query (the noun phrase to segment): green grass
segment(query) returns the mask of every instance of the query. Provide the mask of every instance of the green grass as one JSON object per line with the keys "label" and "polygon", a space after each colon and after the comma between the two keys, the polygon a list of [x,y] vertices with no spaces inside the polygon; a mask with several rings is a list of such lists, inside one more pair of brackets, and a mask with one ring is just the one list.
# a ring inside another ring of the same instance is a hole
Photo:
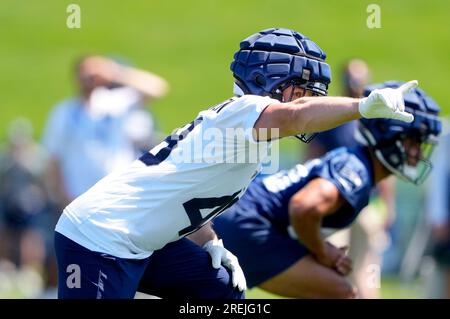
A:
{"label": "green grass", "polygon": [[[329,91],[332,95],[340,92],[339,70],[348,58],[361,57],[367,60],[372,69],[373,81],[418,79],[422,87],[438,101],[447,116],[450,110],[450,96],[447,91],[450,62],[450,0],[419,0],[375,1],[381,8],[382,29],[370,29],[366,28],[367,6],[373,0],[323,0],[319,1],[293,0],[142,0],[124,1],[102,0],[45,0],[41,1],[0,0],[0,27],[2,38],[0,45],[0,141],[5,137],[7,124],[19,115],[30,118],[36,129],[36,137],[40,137],[48,112],[58,101],[76,93],[73,81],[72,64],[81,54],[96,53],[123,56],[135,65],[155,72],[167,78],[171,86],[170,96],[151,105],[162,129],[168,131],[192,119],[197,112],[230,96],[232,89],[232,77],[228,67],[241,39],[264,28],[275,27],[293,28],[311,37],[326,52],[333,71],[333,81]],[[390,281],[383,281],[382,297],[416,296],[417,291]],[[81,6],[81,29],[67,29],[66,24],[66,8],[71,2]],[[248,291],[249,298],[272,297],[259,290]],[[296,159],[297,141],[288,141],[291,158]]]}
{"label": "green grass", "polygon": [[382,279],[381,286],[381,299],[420,299],[425,298],[425,290],[423,284],[418,280],[411,282],[405,283],[394,277]]}
{"label": "green grass", "polygon": [[[415,281],[410,283],[406,283],[402,282],[397,278],[393,277],[383,278],[381,284],[380,299],[417,299],[424,298],[424,289],[419,281]],[[258,288],[254,288],[248,290],[246,294],[246,299],[278,299],[283,297],[270,293]]]}
{"label": "green grass", "polygon": [[389,79],[419,79],[423,87],[436,98],[447,114],[449,110],[450,97],[447,93],[447,79],[450,68],[450,30],[448,23],[450,16],[450,2],[445,0],[423,1],[377,1],[381,8],[382,29],[370,29],[366,28],[366,6],[374,1],[331,0],[313,1],[270,0],[171,0],[98,1],[80,0],[75,1],[81,8],[81,29],[68,29],[66,7],[74,1],[54,0],[36,1],[14,0],[1,0],[0,5],[0,27],[2,34],[0,45],[0,105],[0,139],[5,136],[5,128],[14,117],[23,116],[30,118],[36,128],[36,136],[40,136],[48,112],[55,103],[75,93],[71,72],[74,59],[85,53],[115,54],[125,57],[136,65],[153,71],[167,78],[172,88],[170,96],[152,105],[163,130],[169,131],[189,120],[201,109],[229,97],[233,80],[228,66],[240,40],[261,29],[275,26],[293,28],[309,36],[324,49],[334,72],[334,79],[330,92],[340,92],[338,71],[345,60],[352,57],[364,57],[373,69],[373,81]]}

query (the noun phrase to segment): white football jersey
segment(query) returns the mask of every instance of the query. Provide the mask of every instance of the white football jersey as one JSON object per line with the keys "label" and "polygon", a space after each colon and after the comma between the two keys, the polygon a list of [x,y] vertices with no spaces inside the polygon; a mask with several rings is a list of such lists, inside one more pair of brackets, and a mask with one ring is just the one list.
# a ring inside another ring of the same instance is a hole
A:
{"label": "white football jersey", "polygon": [[[270,98],[252,95],[245,95],[238,98],[233,98],[207,110],[200,112],[196,120],[179,129],[139,159],[123,170],[114,172],[104,178],[66,207],[56,227],[57,231],[86,248],[122,258],[141,259],[150,256],[153,251],[196,230],[238,200],[252,180],[261,169],[261,160],[269,153],[270,142],[257,142],[253,139],[251,129],[266,106],[277,101]],[[260,156],[256,158],[252,154],[255,148]]]}

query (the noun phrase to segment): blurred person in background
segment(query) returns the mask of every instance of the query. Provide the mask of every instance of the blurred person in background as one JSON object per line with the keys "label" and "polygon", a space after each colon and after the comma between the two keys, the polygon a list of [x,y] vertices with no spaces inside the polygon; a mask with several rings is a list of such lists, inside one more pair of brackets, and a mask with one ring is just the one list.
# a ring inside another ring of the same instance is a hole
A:
{"label": "blurred person in background", "polygon": [[[53,229],[62,209],[75,198],[87,190],[102,178],[115,169],[132,162],[159,141],[159,134],[155,134],[153,118],[145,108],[144,104],[163,97],[167,94],[169,88],[166,80],[155,74],[128,66],[102,56],[86,56],[79,59],[75,66],[75,74],[80,96],[64,100],[53,108],[47,121],[42,142],[49,155],[48,166],[46,170],[46,185],[57,207],[53,212],[50,229]],[[48,268],[50,273],[47,286],[56,287],[56,264],[54,254]]]}
{"label": "blurred person in background", "polygon": [[[395,215],[395,178],[390,177],[378,183],[375,196],[370,200],[370,205],[365,208],[351,228],[334,235],[331,241],[342,246],[349,245],[349,254],[354,262],[353,269],[350,279],[356,285],[360,298],[379,298],[379,288],[367,284],[367,277],[372,274],[368,270],[370,265],[381,265],[381,257],[387,241],[386,228],[393,222]],[[357,120],[343,124],[334,129],[319,133],[316,138],[312,141],[307,149],[307,158],[310,159],[322,156],[329,151],[341,146],[354,147],[357,143],[354,137],[357,126]],[[351,59],[345,65],[342,72],[343,90],[343,95],[356,98],[363,96],[364,88],[370,81],[370,70],[366,62],[360,59]]]}
{"label": "blurred person in background", "polygon": [[110,59],[99,56],[87,56],[80,59],[76,65],[76,77],[80,92],[80,96],[60,102],[52,111],[47,122],[43,139],[43,144],[49,154],[48,184],[57,202],[63,207],[92,186],[99,180],[115,169],[131,162],[141,155],[143,149],[147,150],[151,145],[153,130],[153,120],[143,106],[145,102],[166,96],[168,89],[168,84],[164,79],[152,73],[120,64]]}
{"label": "blurred person in background", "polygon": [[425,198],[426,200],[425,204],[428,222],[431,227],[431,255],[434,260],[433,272],[431,277],[432,283],[429,287],[432,288],[427,291],[427,297],[432,298],[441,298],[450,299],[450,199],[450,163],[448,159],[450,152],[450,135],[448,131],[448,122],[446,122],[447,126],[444,133],[440,138],[438,146],[434,155],[434,168],[429,181]]}
{"label": "blurred person in background", "polygon": [[[3,271],[10,270],[9,281],[18,286],[9,290],[16,290],[20,291],[19,297],[36,297],[43,287],[43,280],[46,254],[45,231],[51,225],[46,225],[51,204],[44,185],[43,176],[46,160],[46,154],[40,145],[33,140],[31,123],[25,119],[21,118],[12,122],[9,126],[7,143],[3,147],[0,153],[0,257]],[[2,280],[0,286],[7,281]]]}

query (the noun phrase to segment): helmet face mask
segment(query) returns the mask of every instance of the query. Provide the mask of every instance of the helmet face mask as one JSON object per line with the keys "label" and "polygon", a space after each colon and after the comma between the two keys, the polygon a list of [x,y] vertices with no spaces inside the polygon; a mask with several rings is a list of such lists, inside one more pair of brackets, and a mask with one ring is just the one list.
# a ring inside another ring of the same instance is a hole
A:
{"label": "helmet face mask", "polygon": [[387,142],[386,145],[379,145],[375,150],[375,155],[382,164],[393,173],[408,182],[418,185],[422,184],[428,176],[431,171],[433,166],[430,159],[434,149],[437,144],[436,137],[433,135],[428,136],[424,135],[420,136],[407,136],[402,134],[390,142],[392,143]]}
{"label": "helmet face mask", "polygon": [[[320,93],[316,90],[311,89],[311,83],[294,79],[291,80],[286,82],[282,84],[279,88],[275,89],[274,94],[273,92],[272,97],[277,99],[283,102],[289,102],[301,97],[310,96],[325,96],[328,92]],[[284,98],[285,90],[290,89],[288,98]]]}
{"label": "helmet face mask", "polygon": [[[405,110],[410,113],[414,114],[414,121],[410,123],[402,122],[398,120],[388,119],[359,119],[359,128],[355,133],[356,140],[372,149],[378,160],[390,171],[404,180],[412,183],[418,185],[424,182],[433,167],[430,161],[433,151],[437,143],[437,137],[441,131],[441,121],[438,116],[440,110],[436,103],[420,89],[415,89],[405,96]],[[365,93],[366,97],[373,89],[387,87],[395,88],[403,83],[390,81],[385,83],[367,87]]]}

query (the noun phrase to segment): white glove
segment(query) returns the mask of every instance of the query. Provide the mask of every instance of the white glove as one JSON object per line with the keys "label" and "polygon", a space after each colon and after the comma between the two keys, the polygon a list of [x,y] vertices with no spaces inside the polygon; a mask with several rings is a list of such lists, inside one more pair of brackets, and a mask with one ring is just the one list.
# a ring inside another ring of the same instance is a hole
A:
{"label": "white glove", "polygon": [[359,103],[359,111],[362,117],[370,119],[371,118],[388,118],[395,119],[410,123],[414,120],[414,116],[412,114],[405,112],[404,98],[404,94],[418,86],[418,81],[414,80],[406,83],[395,89],[390,88],[378,89],[371,92],[368,97],[362,98]]}
{"label": "white glove", "polygon": [[234,287],[238,287],[239,291],[243,291],[247,288],[246,284],[246,280],[243,272],[239,264],[237,257],[232,254],[231,252],[224,248],[222,240],[213,239],[207,242],[203,247],[210,255],[212,260],[212,264],[213,268],[218,269],[220,268],[221,264],[231,270],[232,274],[232,282]]}

